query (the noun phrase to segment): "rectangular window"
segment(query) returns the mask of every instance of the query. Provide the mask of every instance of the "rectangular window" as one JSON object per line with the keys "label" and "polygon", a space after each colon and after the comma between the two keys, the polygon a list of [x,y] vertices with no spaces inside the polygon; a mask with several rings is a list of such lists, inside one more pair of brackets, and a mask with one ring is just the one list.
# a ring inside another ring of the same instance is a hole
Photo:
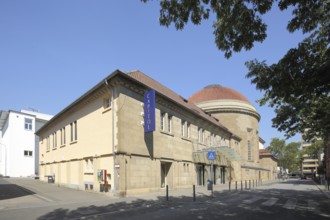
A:
{"label": "rectangular window", "polygon": [[24,150],[24,156],[27,157],[32,157],[33,156],[33,152],[32,151]]}
{"label": "rectangular window", "polygon": [[77,128],[77,121],[74,121],[74,140],[77,141],[77,131],[78,133]]}
{"label": "rectangular window", "polygon": [[57,132],[55,132],[54,135],[54,148],[58,147],[57,146]]}
{"label": "rectangular window", "polygon": [[63,133],[62,137],[63,139],[62,142],[63,140],[63,145],[67,144],[66,143],[66,131],[64,126],[62,129],[62,135]]}
{"label": "rectangular window", "polygon": [[60,136],[61,134],[60,138],[61,140],[60,139],[61,145],[62,146],[66,144],[65,130],[65,127],[63,127],[60,131]]}
{"label": "rectangular window", "polygon": [[93,161],[94,163],[93,159],[90,159],[90,167],[91,171],[94,171],[94,164]]}
{"label": "rectangular window", "polygon": [[111,99],[107,97],[108,98],[104,98],[103,103],[104,110],[105,109],[107,109],[111,107]]}
{"label": "rectangular window", "polygon": [[161,131],[165,131],[165,113],[163,112],[161,112]]}
{"label": "rectangular window", "polygon": [[49,151],[50,149],[50,140],[49,136],[47,137],[46,150]]}
{"label": "rectangular window", "polygon": [[170,115],[168,115],[168,132],[171,133],[172,133],[172,116]]}
{"label": "rectangular window", "polygon": [[86,159],[85,162],[85,171],[88,171],[89,170],[89,166],[88,159]]}
{"label": "rectangular window", "polygon": [[187,138],[190,138],[190,123],[187,123]]}
{"label": "rectangular window", "polygon": [[32,120],[33,119],[25,118],[25,122],[24,127],[26,130],[32,130]]}
{"label": "rectangular window", "polygon": [[77,139],[78,135],[77,137],[78,132],[77,125],[77,121],[72,122],[74,123],[70,123],[70,132],[71,130],[70,134],[71,133],[70,137],[70,141],[72,142],[77,141]]}
{"label": "rectangular window", "polygon": [[248,141],[248,161],[252,161],[252,154],[251,143],[252,142]]}
{"label": "rectangular window", "polygon": [[63,143],[63,131],[61,128],[60,133],[60,144],[62,147]]}
{"label": "rectangular window", "polygon": [[187,123],[183,120],[181,120],[181,133],[182,137],[185,137],[185,123]]}
{"label": "rectangular window", "polygon": [[73,142],[74,141],[73,130],[74,132],[73,123],[70,123],[70,141]]}
{"label": "rectangular window", "polygon": [[201,142],[202,134],[201,136],[202,129],[200,128],[198,128],[198,142],[201,143]]}
{"label": "rectangular window", "polygon": [[205,131],[206,130],[202,129],[202,143],[205,143]]}

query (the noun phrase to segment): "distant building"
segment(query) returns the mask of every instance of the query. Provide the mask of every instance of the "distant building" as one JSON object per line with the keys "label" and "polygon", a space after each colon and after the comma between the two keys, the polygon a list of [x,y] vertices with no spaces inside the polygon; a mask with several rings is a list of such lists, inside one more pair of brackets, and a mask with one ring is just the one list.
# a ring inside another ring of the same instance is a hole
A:
{"label": "distant building", "polygon": [[263,140],[260,136],[259,139],[259,151],[260,153],[260,149],[265,149],[264,143],[265,145],[265,140]]}
{"label": "distant building", "polygon": [[25,110],[15,111],[9,110],[11,111],[0,111],[0,175],[14,177],[25,177],[38,175],[39,171],[38,160],[39,162],[39,139],[34,132],[44,125],[52,116],[32,111]]}
{"label": "distant building", "polygon": [[276,179],[278,176],[278,171],[277,167],[278,159],[273,156],[268,150],[264,149],[259,149],[260,163],[260,165],[265,169],[270,171],[268,172],[262,172],[264,173],[262,174],[267,176],[263,176],[262,179],[266,179],[271,180]]}
{"label": "distant building", "polygon": [[[302,173],[305,177],[306,176],[312,177],[314,175],[312,174],[317,174],[317,169],[319,165],[319,156],[315,158],[311,155],[305,154],[303,155],[302,168]],[[312,145],[312,143],[310,142],[305,141],[302,136],[302,150],[304,150]]]}
{"label": "distant building", "polygon": [[[273,171],[267,168],[262,167],[259,161],[259,131],[258,124],[260,117],[253,105],[240,93],[229,88],[216,85],[208,86],[195,94],[187,100],[138,70],[127,73],[117,70],[111,74],[56,115],[37,132],[40,138],[40,179],[46,181],[51,177],[55,178],[55,183],[74,188],[101,191],[110,191],[124,195],[134,193],[157,191],[165,187],[174,188],[191,187],[193,184],[203,186],[207,184],[207,180],[212,179],[215,184],[223,184],[229,181],[254,180],[272,177],[266,174]],[[153,96],[149,91],[155,91],[154,104],[150,104],[148,98]]]}

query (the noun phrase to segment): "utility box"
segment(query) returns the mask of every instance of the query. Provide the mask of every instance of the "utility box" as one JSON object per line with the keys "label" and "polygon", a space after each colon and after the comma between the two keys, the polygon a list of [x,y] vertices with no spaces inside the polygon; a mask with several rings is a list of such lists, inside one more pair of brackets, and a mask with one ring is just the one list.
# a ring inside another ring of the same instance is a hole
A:
{"label": "utility box", "polygon": [[208,180],[207,183],[207,190],[213,190],[213,181],[212,180]]}

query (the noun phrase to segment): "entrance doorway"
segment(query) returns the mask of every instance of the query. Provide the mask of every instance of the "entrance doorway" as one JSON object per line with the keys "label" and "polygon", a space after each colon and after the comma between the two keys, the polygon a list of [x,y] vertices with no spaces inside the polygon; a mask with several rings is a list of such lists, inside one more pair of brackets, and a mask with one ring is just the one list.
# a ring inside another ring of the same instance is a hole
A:
{"label": "entrance doorway", "polygon": [[171,163],[165,162],[161,162],[161,188],[165,188],[166,186],[167,184],[168,186],[168,174],[170,169]]}
{"label": "entrance doorway", "polygon": [[197,185],[202,186],[206,185],[205,184],[205,169],[204,165],[199,165],[201,164],[197,165],[196,165],[197,181]]}
{"label": "entrance doorway", "polygon": [[221,184],[225,184],[226,174],[225,169],[227,168],[223,167],[220,167],[220,180]]}

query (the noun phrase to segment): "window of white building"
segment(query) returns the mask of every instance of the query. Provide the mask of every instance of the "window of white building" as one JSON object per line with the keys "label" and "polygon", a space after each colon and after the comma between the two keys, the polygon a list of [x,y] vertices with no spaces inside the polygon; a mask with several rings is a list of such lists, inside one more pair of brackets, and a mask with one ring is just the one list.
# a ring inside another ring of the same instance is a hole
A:
{"label": "window of white building", "polygon": [[32,157],[33,156],[33,152],[32,151],[24,150],[24,156],[27,157]]}
{"label": "window of white building", "polygon": [[32,130],[32,120],[33,119],[25,118],[25,122],[24,127],[26,130]]}

